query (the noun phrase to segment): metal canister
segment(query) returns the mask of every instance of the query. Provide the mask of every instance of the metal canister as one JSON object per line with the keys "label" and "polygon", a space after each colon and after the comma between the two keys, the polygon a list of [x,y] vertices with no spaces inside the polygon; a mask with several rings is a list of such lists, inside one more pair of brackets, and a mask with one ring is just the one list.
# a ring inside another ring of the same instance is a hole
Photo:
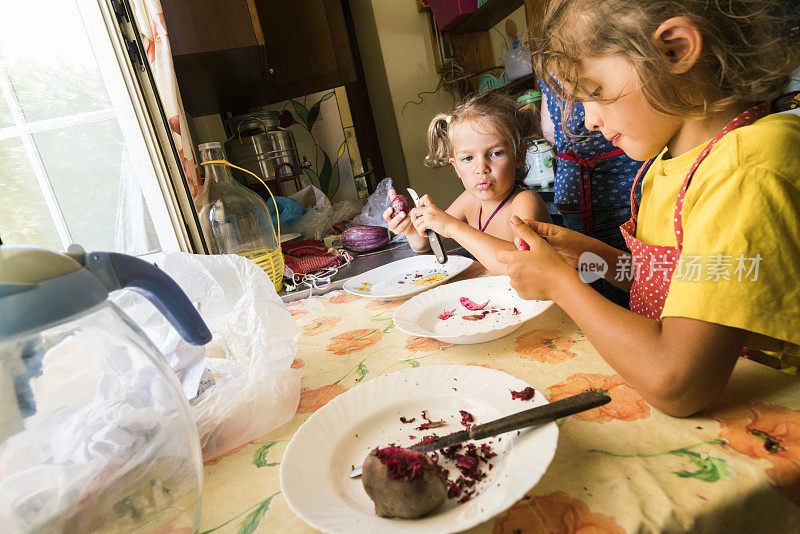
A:
{"label": "metal canister", "polygon": [[[231,162],[259,175],[266,181],[298,174],[302,171],[293,134],[279,126],[278,113],[274,111],[265,111],[232,117],[229,121],[232,136],[225,142],[225,150]],[[248,181],[243,183],[248,186],[256,182],[256,179],[242,173],[236,173],[238,179]]]}

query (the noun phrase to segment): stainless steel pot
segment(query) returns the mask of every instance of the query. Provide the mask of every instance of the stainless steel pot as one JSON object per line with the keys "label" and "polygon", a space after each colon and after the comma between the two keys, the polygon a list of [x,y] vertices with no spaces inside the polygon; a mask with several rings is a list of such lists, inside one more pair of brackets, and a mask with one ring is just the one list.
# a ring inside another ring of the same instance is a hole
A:
{"label": "stainless steel pot", "polygon": [[[232,135],[225,143],[225,150],[231,162],[257,174],[267,181],[302,173],[297,149],[293,135],[290,131],[280,128],[279,124],[278,113],[274,111],[265,111],[232,117],[229,122]],[[238,180],[246,180],[245,185],[257,183],[256,179],[242,173],[235,173]]]}

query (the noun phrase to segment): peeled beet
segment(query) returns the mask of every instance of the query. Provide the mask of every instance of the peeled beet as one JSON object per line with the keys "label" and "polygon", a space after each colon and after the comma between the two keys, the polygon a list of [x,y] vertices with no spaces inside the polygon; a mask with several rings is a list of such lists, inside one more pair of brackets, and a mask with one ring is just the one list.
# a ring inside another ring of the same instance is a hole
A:
{"label": "peeled beet", "polygon": [[404,195],[396,195],[392,201],[390,205],[393,211],[392,212],[391,217],[395,217],[397,215],[401,212],[408,214],[412,206],[409,198]]}
{"label": "peeled beet", "polygon": [[405,519],[419,518],[429,514],[439,508],[446,498],[448,485],[446,476],[440,467],[425,454],[400,447],[388,447],[381,449],[374,449],[367,457],[363,465],[362,483],[366,492],[375,504],[375,512],[382,517],[395,517]]}

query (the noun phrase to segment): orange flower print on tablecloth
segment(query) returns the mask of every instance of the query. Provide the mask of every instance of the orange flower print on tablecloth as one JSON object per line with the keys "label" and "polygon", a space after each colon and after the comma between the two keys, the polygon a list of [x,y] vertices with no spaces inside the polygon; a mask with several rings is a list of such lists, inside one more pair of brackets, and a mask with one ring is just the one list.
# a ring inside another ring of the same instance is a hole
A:
{"label": "orange flower print on tablecloth", "polygon": [[376,310],[383,310],[394,309],[398,307],[406,301],[406,300],[400,299],[395,300],[376,300],[367,305],[365,309]]}
{"label": "orange flower print on tablecloth", "polygon": [[303,329],[305,335],[311,336],[326,332],[333,328],[342,320],[342,316],[324,316],[314,319],[307,325]]}
{"label": "orange flower print on tablecloth", "polygon": [[532,330],[517,337],[515,341],[517,345],[515,351],[520,358],[533,361],[545,363],[560,363],[577,356],[571,349],[573,344],[571,339],[562,335],[562,332],[551,330]]}
{"label": "orange flower print on tablecloth", "polygon": [[651,408],[641,396],[618,375],[586,374],[579,373],[571,376],[565,381],[548,388],[548,398],[551,402],[557,400],[581,393],[586,390],[597,389],[605,391],[612,399],[608,404],[572,416],[588,421],[604,423],[614,420],[629,421],[648,418],[651,414]]}
{"label": "orange flower print on tablecloth", "polygon": [[446,343],[427,337],[412,336],[407,339],[405,346],[406,349],[413,352],[428,352],[438,350],[445,350],[453,345],[449,343]]}
{"label": "orange flower print on tablecloth", "polygon": [[765,471],[775,484],[793,503],[800,505],[800,412],[785,407],[760,403],[730,402],[706,413],[707,416],[720,422],[721,430],[719,437],[726,439],[730,447],[742,454],[758,459],[766,459],[773,465]]}
{"label": "orange flower print on tablecloth", "polygon": [[302,388],[300,394],[300,399],[298,409],[298,413],[312,413],[316,411],[338,395],[347,391],[347,388],[338,384],[333,384],[329,385],[325,385],[317,389]]}
{"label": "orange flower print on tablecloth", "polygon": [[304,367],[305,363],[303,359],[295,357],[290,367],[294,369],[300,369]]}
{"label": "orange flower print on tablecloth", "polygon": [[327,347],[327,350],[337,355],[345,355],[359,351],[376,343],[382,339],[383,335],[379,329],[359,329],[347,332],[332,337]]}
{"label": "orange flower print on tablecloth", "polygon": [[549,495],[523,499],[510,508],[507,513],[495,521],[492,534],[571,534],[575,533],[588,534],[625,534],[625,530],[619,525],[614,517],[598,513],[592,513],[586,503],[570,496],[562,490]]}
{"label": "orange flower print on tablecloth", "polygon": [[293,318],[297,319],[306,315],[310,312],[309,311],[298,306],[294,307],[290,306],[288,309],[290,313]]}
{"label": "orange flower print on tablecloth", "polygon": [[345,292],[343,292],[333,296],[329,299],[329,303],[339,304],[343,304],[356,301],[362,297]]}

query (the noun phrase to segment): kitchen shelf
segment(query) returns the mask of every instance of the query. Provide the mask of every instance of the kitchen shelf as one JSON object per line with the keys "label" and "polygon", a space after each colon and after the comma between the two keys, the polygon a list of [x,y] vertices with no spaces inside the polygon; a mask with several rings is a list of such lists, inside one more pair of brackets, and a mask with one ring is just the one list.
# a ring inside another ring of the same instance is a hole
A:
{"label": "kitchen shelf", "polygon": [[494,91],[500,91],[508,93],[513,93],[517,91],[521,91],[527,89],[535,89],[535,74],[528,74],[528,75],[518,78],[501,87],[491,90]]}
{"label": "kitchen shelf", "polygon": [[524,6],[524,0],[488,0],[485,4],[467,18],[457,27],[451,30],[451,33],[458,34],[476,32],[490,29],[520,7]]}

